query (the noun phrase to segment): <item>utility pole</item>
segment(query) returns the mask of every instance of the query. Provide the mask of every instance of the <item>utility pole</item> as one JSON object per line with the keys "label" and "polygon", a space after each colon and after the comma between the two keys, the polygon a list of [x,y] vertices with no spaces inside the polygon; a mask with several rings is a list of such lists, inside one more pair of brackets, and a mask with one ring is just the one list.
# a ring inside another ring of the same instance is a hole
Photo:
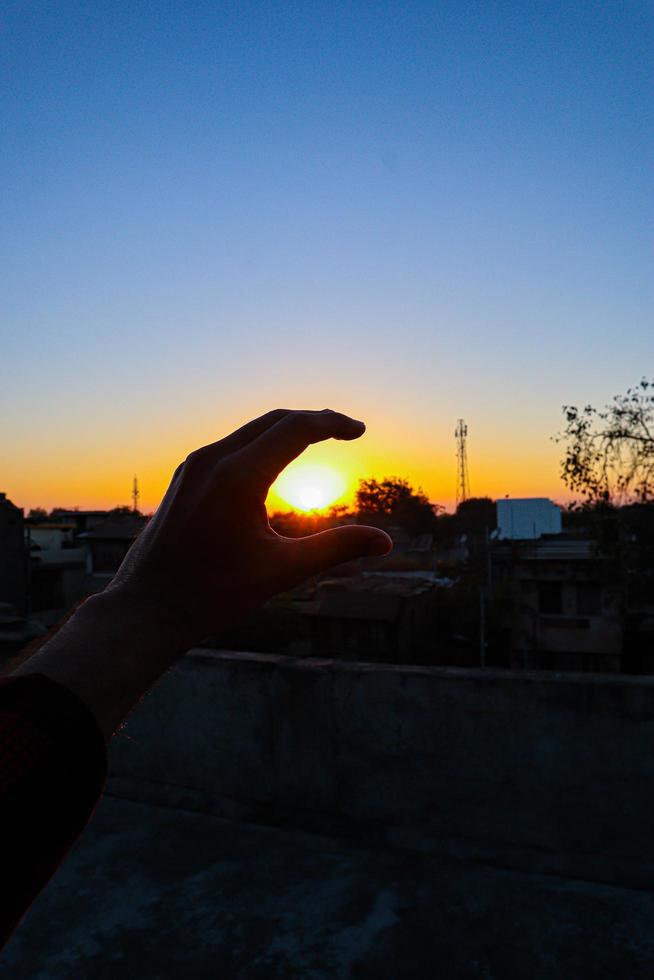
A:
{"label": "utility pole", "polygon": [[461,503],[468,499],[470,495],[467,460],[467,450],[466,443],[468,430],[464,419],[458,419],[455,431],[455,437],[457,445],[457,473],[456,502],[457,506]]}
{"label": "utility pole", "polygon": [[138,487],[138,480],[136,474],[133,479],[132,500],[132,509],[134,513],[138,513],[138,504],[140,493]]}

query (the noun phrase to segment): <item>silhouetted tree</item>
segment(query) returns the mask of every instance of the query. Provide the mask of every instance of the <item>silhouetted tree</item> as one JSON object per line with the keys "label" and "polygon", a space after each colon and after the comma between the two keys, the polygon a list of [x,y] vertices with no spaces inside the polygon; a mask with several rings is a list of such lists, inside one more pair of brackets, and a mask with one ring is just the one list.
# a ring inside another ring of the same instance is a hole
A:
{"label": "silhouetted tree", "polygon": [[464,536],[468,539],[469,551],[485,555],[487,536],[497,527],[496,508],[496,502],[487,497],[480,497],[467,499],[458,504],[455,514],[444,514],[439,517],[438,524],[438,541],[440,545],[445,546],[451,545]]}
{"label": "silhouetted tree", "polygon": [[357,515],[360,520],[379,525],[397,524],[412,534],[434,532],[436,525],[436,506],[431,504],[421,488],[416,491],[406,479],[395,477],[387,477],[381,481],[371,478],[360,480],[355,499]]}
{"label": "silhouetted tree", "polygon": [[473,497],[459,503],[456,512],[456,524],[460,532],[483,537],[488,529],[489,534],[497,525],[496,502],[487,497]]}
{"label": "silhouetted tree", "polygon": [[654,498],[654,382],[643,378],[638,386],[628,389],[625,395],[616,395],[611,403],[600,411],[589,404],[582,409],[573,406],[564,406],[563,411],[566,422],[565,430],[553,438],[567,444],[561,465],[562,478],[570,489],[581,493],[587,502],[623,503],[631,500],[646,502]]}
{"label": "silhouetted tree", "polygon": [[349,514],[349,509],[347,505],[343,504],[334,504],[329,507],[327,513],[328,519],[332,521],[337,522],[344,520]]}
{"label": "silhouetted tree", "polygon": [[47,520],[48,515],[47,511],[43,508],[38,507],[30,509],[26,519],[31,523],[39,523],[43,522]]}
{"label": "silhouetted tree", "polygon": [[[388,477],[381,481],[371,478],[360,480],[355,499],[357,511],[361,513],[391,515],[397,508],[400,502],[409,498],[414,495],[414,490],[406,479],[394,477]],[[426,503],[426,498],[419,490],[419,494]]]}

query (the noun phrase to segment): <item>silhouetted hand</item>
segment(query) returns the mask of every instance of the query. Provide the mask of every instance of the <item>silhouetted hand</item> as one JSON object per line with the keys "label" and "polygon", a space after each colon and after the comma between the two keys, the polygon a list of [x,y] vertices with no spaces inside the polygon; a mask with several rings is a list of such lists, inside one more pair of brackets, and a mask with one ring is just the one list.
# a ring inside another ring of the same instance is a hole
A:
{"label": "silhouetted hand", "polygon": [[276,593],[289,588],[336,564],[365,555],[383,555],[393,547],[390,538],[378,528],[354,525],[335,528],[303,538],[280,537],[269,525],[265,505],[266,493],[281,471],[310,444],[333,438],[348,440],[360,437],[366,429],[363,423],[333,411],[298,411],[276,410],[256,419],[220,441],[194,451],[176,471],[159,509],[132,547],[107,591],[116,590],[165,611],[165,620],[177,619],[189,643],[196,642],[215,628],[233,620]]}

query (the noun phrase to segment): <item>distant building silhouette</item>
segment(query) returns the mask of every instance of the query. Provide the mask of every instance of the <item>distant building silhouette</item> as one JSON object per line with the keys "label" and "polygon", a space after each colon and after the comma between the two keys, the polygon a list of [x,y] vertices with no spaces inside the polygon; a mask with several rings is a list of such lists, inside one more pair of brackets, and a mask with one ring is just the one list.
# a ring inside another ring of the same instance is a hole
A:
{"label": "distant building silhouette", "polygon": [[107,518],[108,512],[104,510],[56,509],[50,516],[49,521],[73,524],[75,529],[75,534],[81,534],[91,529],[101,523]]}
{"label": "distant building silhouette", "polygon": [[19,613],[24,614],[27,609],[28,583],[28,571],[27,552],[25,544],[24,515],[23,510],[12,503],[4,493],[0,493],[0,601],[14,607]]}
{"label": "distant building silhouette", "polygon": [[420,650],[435,646],[434,573],[372,573],[324,580],[319,586],[315,607],[309,613],[312,624],[312,651],[314,656],[399,663],[412,663]]}
{"label": "distant building silhouette", "polygon": [[87,567],[86,548],[77,541],[75,536],[78,524],[61,519],[28,524],[31,573],[30,607],[47,626],[59,618],[61,611],[69,608],[85,594],[84,583]]}
{"label": "distant building silhouette", "polygon": [[501,618],[508,666],[535,670],[620,671],[623,648],[623,624],[620,587],[613,561],[599,554],[594,541],[565,536],[545,537],[536,540],[497,542],[492,551],[492,577],[495,594],[503,594],[508,601]]}
{"label": "distant building silhouette", "polygon": [[88,570],[90,574],[111,577],[119,568],[130,546],[147,523],[147,518],[133,513],[129,513],[114,516],[94,525],[90,530],[78,535],[78,540],[87,544],[89,549],[89,559]]}

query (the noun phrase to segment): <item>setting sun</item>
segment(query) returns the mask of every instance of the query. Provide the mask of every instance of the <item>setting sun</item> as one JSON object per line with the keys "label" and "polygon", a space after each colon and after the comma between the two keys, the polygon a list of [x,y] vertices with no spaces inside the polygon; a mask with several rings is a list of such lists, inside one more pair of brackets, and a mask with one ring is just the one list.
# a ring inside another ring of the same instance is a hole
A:
{"label": "setting sun", "polygon": [[304,511],[320,510],[329,506],[339,499],[346,491],[346,481],[343,475],[336,470],[326,466],[311,464],[298,464],[288,468],[279,478],[273,488],[276,495],[294,508]]}

